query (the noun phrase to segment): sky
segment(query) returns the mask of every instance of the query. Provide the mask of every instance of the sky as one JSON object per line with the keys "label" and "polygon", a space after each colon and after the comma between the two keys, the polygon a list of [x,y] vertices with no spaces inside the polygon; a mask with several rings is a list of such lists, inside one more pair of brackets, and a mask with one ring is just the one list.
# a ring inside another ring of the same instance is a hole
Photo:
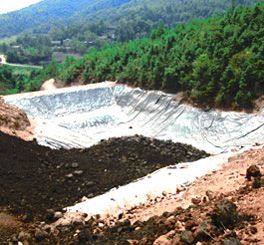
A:
{"label": "sky", "polygon": [[26,7],[30,5],[42,1],[40,0],[0,0],[0,14],[20,9]]}

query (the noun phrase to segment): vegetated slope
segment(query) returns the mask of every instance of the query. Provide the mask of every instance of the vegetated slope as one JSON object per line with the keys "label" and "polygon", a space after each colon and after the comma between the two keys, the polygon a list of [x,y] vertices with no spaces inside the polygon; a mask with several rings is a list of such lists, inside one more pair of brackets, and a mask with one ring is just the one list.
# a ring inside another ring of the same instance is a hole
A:
{"label": "vegetated slope", "polygon": [[[106,25],[110,22],[116,29],[117,41],[126,41],[131,40],[149,33],[152,29],[162,25],[169,27],[173,27],[178,23],[186,22],[193,18],[206,18],[215,14],[222,14],[232,7],[232,1],[226,0],[221,1],[213,0],[158,0],[132,0],[125,4],[121,5],[111,9],[107,9],[89,14],[86,14],[86,11],[80,12],[80,16],[85,16],[84,21],[87,19],[92,20],[96,19],[104,21]],[[254,0],[236,0],[233,5],[246,5],[258,2]],[[85,27],[84,23],[80,17],[79,19],[75,24],[80,26],[80,28]]]}
{"label": "vegetated slope", "polygon": [[60,21],[65,21],[72,16],[77,12],[85,9],[87,13],[93,12],[102,9],[112,6],[119,5],[130,0],[111,0],[113,1],[105,0],[48,0],[44,0],[40,2],[23,9],[9,13],[0,15],[0,37],[16,34],[30,28],[32,28],[44,23],[52,23]]}
{"label": "vegetated slope", "polygon": [[185,91],[190,99],[201,104],[208,104],[224,107],[251,107],[253,99],[264,94],[264,19],[264,4],[260,3],[253,7],[241,7],[229,12],[223,17],[215,17],[204,20],[194,20],[186,24],[179,25],[174,29],[166,29],[160,28],[153,32],[150,38],[140,39],[123,44],[108,46],[100,50],[95,50],[87,55],[81,60],[75,61],[67,60],[62,67],[54,68],[59,78],[68,83],[76,79],[82,79],[87,83],[100,82],[106,80],[116,80],[120,82],[151,89],[161,89],[175,92],[180,91]]}
{"label": "vegetated slope", "polygon": [[[195,17],[207,17],[216,13],[221,13],[232,7],[232,1],[226,0],[222,1],[214,0],[193,0],[189,1],[181,0],[126,0],[73,0],[58,0],[54,1],[50,0],[45,0],[24,9],[6,14],[0,15],[0,37],[8,36],[16,34],[32,28],[37,28],[38,31],[44,32],[49,30],[54,24],[60,27],[64,26],[68,26],[64,33],[68,38],[79,35],[83,36],[84,30],[99,34],[100,30],[93,30],[104,28],[103,26],[99,27],[98,25],[90,26],[91,23],[96,23],[101,20],[105,22],[107,26],[116,27],[119,40],[127,40],[144,33],[149,32],[152,27],[161,24],[170,25],[174,25],[179,22],[183,22]],[[255,2],[257,0],[237,0],[234,4],[247,4]]]}
{"label": "vegetated slope", "polygon": [[[112,43],[118,41],[127,41],[148,35],[153,29],[163,25],[167,27],[173,27],[178,23],[182,23],[188,21],[193,18],[205,18],[217,14],[221,14],[232,7],[232,0],[226,0],[221,1],[215,0],[191,0],[187,1],[179,0],[120,0],[74,1],[62,0],[52,1],[46,0],[23,10],[1,16],[0,14],[0,37],[11,35],[15,33],[21,33],[16,38],[9,42],[2,42],[0,45],[0,53],[4,53],[7,56],[8,62],[44,65],[54,59],[60,62],[64,60],[67,54],[79,56],[84,54],[93,48],[100,48],[106,43]],[[233,5],[245,5],[264,0],[234,0]]]}
{"label": "vegetated slope", "polygon": [[41,71],[41,69],[36,68],[20,67],[16,66],[2,65],[0,63],[0,95],[13,94],[23,92],[35,91],[40,89],[42,82],[49,78],[51,73],[47,67],[45,71]]}

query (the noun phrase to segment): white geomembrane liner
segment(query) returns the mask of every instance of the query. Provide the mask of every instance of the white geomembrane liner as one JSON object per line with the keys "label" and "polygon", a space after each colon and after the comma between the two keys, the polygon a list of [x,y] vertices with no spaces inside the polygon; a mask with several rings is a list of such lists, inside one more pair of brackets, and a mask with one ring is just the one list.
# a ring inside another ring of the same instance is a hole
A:
{"label": "white geomembrane liner", "polygon": [[[173,95],[157,91],[148,91],[108,82],[83,86],[15,95],[5,96],[5,101],[22,109],[27,113],[28,117],[36,123],[35,135],[39,144],[55,148],[81,148],[88,147],[97,143],[102,139],[113,137],[128,136],[138,134],[165,140],[169,139],[175,142],[187,143],[213,154],[228,152],[232,149],[252,145],[257,142],[264,143],[264,110],[257,114],[250,114],[234,112],[225,112],[217,110],[203,110],[179,103]],[[167,191],[171,188],[175,190],[175,185],[181,184],[188,181],[193,181],[196,177],[204,175],[209,171],[217,168],[225,154],[190,163],[187,169],[176,167],[172,169],[165,168],[158,171],[151,176],[100,196],[90,199],[84,204],[79,204],[68,209],[73,210],[80,210],[90,213],[102,211],[112,205],[117,208],[128,203],[144,201],[147,193],[154,193],[158,196],[163,190]]]}
{"label": "white geomembrane liner", "polygon": [[127,136],[139,134],[160,139],[170,139],[175,142],[187,143],[211,153],[218,153],[225,152],[235,147],[245,146],[264,141],[264,111],[257,114],[250,114],[234,112],[224,112],[216,110],[205,111],[182,104],[175,100],[175,96],[156,91],[147,91],[113,83],[107,82],[105,83],[75,87],[17,95],[5,96],[5,101],[22,109],[28,114],[29,118],[36,122],[35,135],[39,144],[55,148],[88,147],[110,137]]}
{"label": "white geomembrane liner", "polygon": [[138,205],[141,203],[145,203],[149,198],[154,198],[158,196],[162,196],[162,192],[172,193],[175,194],[177,186],[189,184],[195,180],[195,179],[204,175],[210,171],[218,169],[223,162],[227,161],[227,158],[231,156],[231,153],[226,153],[211,157],[210,157],[189,163],[183,163],[168,167],[163,168],[143,178],[129,184],[110,191],[104,194],[87,200],[67,208],[67,211],[74,212],[86,213],[89,215],[101,214],[102,215],[109,213],[115,216],[119,214],[120,210],[124,209],[128,209]]}

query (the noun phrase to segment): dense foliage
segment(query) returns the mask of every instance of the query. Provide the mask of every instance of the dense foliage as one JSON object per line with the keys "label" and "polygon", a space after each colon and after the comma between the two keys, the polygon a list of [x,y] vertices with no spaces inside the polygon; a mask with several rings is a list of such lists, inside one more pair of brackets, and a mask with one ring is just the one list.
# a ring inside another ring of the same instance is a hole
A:
{"label": "dense foliage", "polygon": [[39,65],[47,63],[52,59],[52,55],[51,42],[49,38],[44,36],[35,36],[33,39],[32,37],[28,35],[23,35],[25,36],[20,36],[16,39],[15,46],[10,46],[4,43],[0,45],[0,51],[2,51],[7,57],[7,61],[10,63],[17,63],[32,64]]}
{"label": "dense foliage", "polygon": [[48,66],[45,70],[46,71],[41,71],[41,69],[37,68],[21,67],[17,67],[6,65],[1,65],[0,63],[0,95],[12,94],[17,93],[24,92],[35,91],[39,90],[41,86],[43,81],[48,78],[49,78],[52,73]]}
{"label": "dense foliage", "polygon": [[[11,62],[40,64],[46,63],[52,59],[52,57],[59,61],[64,59],[65,54],[83,54],[93,47],[100,48],[106,43],[112,43],[118,41],[126,41],[145,36],[154,28],[161,26],[170,27],[174,27],[176,24],[186,22],[193,18],[204,18],[217,14],[221,14],[232,7],[232,3],[236,5],[244,5],[256,2],[258,0],[147,0],[54,0],[44,0],[37,4],[24,9],[0,16],[0,37],[8,36],[22,32],[27,30],[27,34],[18,37],[16,41],[9,44],[0,44],[0,52],[6,54]],[[21,43],[21,39],[27,40],[26,44]],[[60,43],[54,45],[52,41]]]}
{"label": "dense foliage", "polygon": [[[108,35],[114,33],[116,41],[126,41],[143,36],[150,32],[154,28],[163,25],[167,27],[172,27],[179,23],[186,22],[193,18],[206,18],[215,14],[222,14],[228,9],[232,7],[232,0],[225,0],[221,1],[217,0],[133,0],[120,1],[103,0],[96,2],[95,7],[90,6],[83,10],[77,13],[71,18],[69,18],[67,25],[57,22],[53,27],[55,30],[55,36],[61,39],[78,37],[78,40],[89,40],[92,33],[96,36]],[[244,4],[243,5],[251,4],[258,1],[252,0],[234,0],[233,3],[236,5]],[[107,7],[102,9],[102,6],[109,6]],[[37,32],[38,28],[35,29]]]}
{"label": "dense foliage", "polygon": [[251,106],[252,100],[264,93],[264,4],[260,3],[253,7],[241,7],[229,12],[223,17],[213,17],[206,20],[194,20],[186,24],[180,24],[174,29],[159,28],[154,31],[150,38],[140,39],[123,44],[109,45],[100,50],[94,50],[80,60],[74,60],[68,59],[57,71],[61,80],[68,82],[81,77],[87,83],[93,83],[108,80],[113,80],[150,89],[161,89],[176,92],[185,90],[191,99],[200,103],[207,103],[218,106],[247,107]]}

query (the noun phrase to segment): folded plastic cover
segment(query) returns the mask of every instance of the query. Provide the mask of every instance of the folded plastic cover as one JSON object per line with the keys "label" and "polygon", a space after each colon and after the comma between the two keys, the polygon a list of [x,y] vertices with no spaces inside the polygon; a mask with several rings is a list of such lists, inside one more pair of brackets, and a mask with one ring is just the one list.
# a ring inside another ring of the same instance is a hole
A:
{"label": "folded plastic cover", "polygon": [[96,85],[75,87],[58,90],[7,96],[3,98],[9,103],[15,105],[24,110],[32,120],[36,122],[35,134],[39,144],[55,148],[79,148],[88,147],[104,139],[112,137],[127,136],[136,134],[190,144],[211,153],[217,153],[229,151],[233,148],[259,143],[264,143],[264,111],[257,114],[252,114],[214,110],[205,111],[178,102],[173,95],[167,94],[157,91],[147,91],[122,85],[116,85],[112,83],[102,83]]}

